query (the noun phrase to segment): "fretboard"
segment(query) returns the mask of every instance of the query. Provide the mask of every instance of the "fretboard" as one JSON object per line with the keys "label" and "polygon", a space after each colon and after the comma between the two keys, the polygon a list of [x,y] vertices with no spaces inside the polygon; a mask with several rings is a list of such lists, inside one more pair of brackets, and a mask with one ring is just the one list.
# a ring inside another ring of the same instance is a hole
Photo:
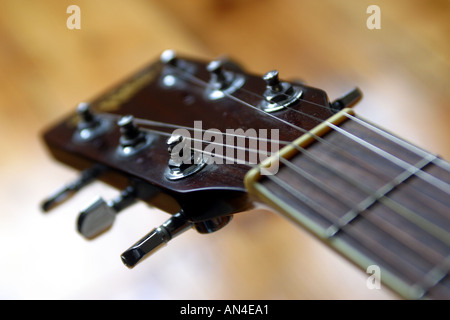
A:
{"label": "fretboard", "polygon": [[381,281],[405,298],[425,298],[450,299],[450,166],[447,162],[404,141],[354,116],[347,115],[344,122],[338,125],[327,125],[332,129],[328,133],[309,136],[309,145],[298,141],[295,147],[290,146],[281,152],[279,171],[274,175],[253,177],[247,179],[247,187],[293,222],[304,227],[365,270],[373,264],[380,268]]}

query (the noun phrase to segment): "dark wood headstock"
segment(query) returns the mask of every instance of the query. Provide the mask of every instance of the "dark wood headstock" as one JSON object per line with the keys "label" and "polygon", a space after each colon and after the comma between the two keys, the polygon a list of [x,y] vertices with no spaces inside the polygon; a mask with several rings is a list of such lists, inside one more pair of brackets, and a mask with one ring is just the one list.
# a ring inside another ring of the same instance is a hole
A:
{"label": "dark wood headstock", "polygon": [[[44,141],[56,159],[83,172],[83,179],[67,187],[48,200],[44,206],[46,210],[58,202],[68,193],[76,191],[94,178],[98,178],[122,190],[121,196],[111,203],[97,202],[81,213],[78,230],[90,239],[112,223],[114,215],[137,199],[148,201],[157,193],[168,195],[176,204],[178,218],[185,222],[183,226],[194,226],[199,232],[210,232],[218,229],[228,222],[230,215],[243,210],[250,204],[243,181],[249,167],[241,164],[207,164],[193,174],[180,179],[170,180],[166,174],[170,158],[167,142],[173,129],[149,125],[144,120],[186,127],[194,127],[194,121],[202,121],[202,129],[217,129],[224,133],[228,129],[278,129],[280,141],[292,141],[301,134],[296,126],[308,131],[335,113],[324,91],[295,82],[279,82],[276,73],[268,73],[263,77],[250,74],[231,61],[222,60],[209,63],[175,56],[168,50],[156,61],[102,95],[86,104],[80,104],[79,109],[45,132]],[[289,108],[270,109],[271,103],[267,101],[269,86],[277,86],[286,95],[277,101],[285,100],[291,93],[290,88],[297,90],[293,94],[301,93],[300,98],[289,101]],[[103,222],[104,226],[91,226],[91,214]],[[303,116],[296,109],[315,118]],[[167,132],[162,134],[147,129]],[[133,146],[133,139],[137,139],[136,147]],[[132,149],[124,147],[128,142]],[[135,118],[125,118],[128,114]]]}

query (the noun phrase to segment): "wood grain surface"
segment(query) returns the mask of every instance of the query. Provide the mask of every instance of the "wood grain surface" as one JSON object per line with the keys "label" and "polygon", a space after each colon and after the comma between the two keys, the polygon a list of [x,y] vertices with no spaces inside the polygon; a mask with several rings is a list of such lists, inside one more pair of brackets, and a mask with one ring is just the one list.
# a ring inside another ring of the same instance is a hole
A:
{"label": "wood grain surface", "polygon": [[[0,268],[0,298],[5,299],[398,299],[389,289],[369,290],[365,284],[368,276],[304,232],[269,210],[248,212],[237,215],[228,227],[212,235],[201,235],[192,231],[181,236],[133,270],[126,269],[120,260],[120,254],[143,235],[167,219],[166,213],[139,204],[120,214],[113,228],[97,240],[87,241],[74,231],[78,212],[98,194],[109,200],[119,192],[99,182],[82,191],[72,200],[48,214],[39,211],[40,201],[55,189],[74,178],[78,173],[52,160],[42,145],[40,136],[44,128],[74,109],[77,103],[92,98],[157,57],[168,47],[199,58],[212,59],[224,53],[239,61],[247,70],[261,74],[277,68],[282,78],[291,79],[297,78],[327,91],[332,100],[357,85],[364,92],[364,99],[355,107],[358,114],[449,160],[450,80],[450,2],[446,0],[370,1],[362,0],[195,0],[191,1],[51,0],[38,1],[2,0],[0,6],[0,118],[2,155],[0,159],[0,249],[2,253]],[[366,27],[367,7],[376,3],[381,9],[381,30],[370,30]],[[81,30],[68,30],[66,7],[76,3],[81,9]]]}

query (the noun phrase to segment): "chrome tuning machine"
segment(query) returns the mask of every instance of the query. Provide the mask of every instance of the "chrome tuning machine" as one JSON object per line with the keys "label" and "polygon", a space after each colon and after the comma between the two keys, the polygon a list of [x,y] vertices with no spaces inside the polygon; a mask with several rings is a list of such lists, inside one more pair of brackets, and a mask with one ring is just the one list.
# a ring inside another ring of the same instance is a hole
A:
{"label": "chrome tuning machine", "polygon": [[278,111],[297,103],[302,95],[302,91],[300,87],[291,85],[287,82],[281,82],[279,79],[279,73],[277,70],[273,70],[266,73],[263,77],[263,79],[266,83],[266,90],[263,95],[265,99],[261,101],[260,108],[266,112],[273,112]]}

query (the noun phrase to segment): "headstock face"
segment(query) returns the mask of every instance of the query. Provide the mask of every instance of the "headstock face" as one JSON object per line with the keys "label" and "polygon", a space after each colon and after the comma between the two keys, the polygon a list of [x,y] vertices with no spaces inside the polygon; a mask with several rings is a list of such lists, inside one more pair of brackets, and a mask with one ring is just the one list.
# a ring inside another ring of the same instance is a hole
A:
{"label": "headstock face", "polygon": [[[145,127],[167,132],[166,136],[149,132],[151,142],[141,151],[129,156],[121,154],[118,150],[121,133],[117,122],[122,116],[131,115],[136,119],[142,119],[189,127],[194,127],[194,121],[201,121],[203,130],[216,129],[223,133],[228,129],[254,129],[258,132],[262,129],[279,129],[279,140],[292,141],[302,133],[283,122],[276,120],[280,118],[308,131],[319,123],[292,110],[292,108],[324,120],[332,115],[332,111],[315,105],[329,106],[326,95],[323,91],[295,83],[302,91],[301,99],[293,104],[289,108],[273,112],[269,115],[260,108],[266,88],[266,82],[259,76],[248,74],[233,63],[224,63],[223,68],[238,76],[240,80],[239,87],[233,93],[211,98],[217,90],[211,89],[210,83],[213,71],[208,70],[208,63],[177,57],[176,63],[158,60],[106,93],[90,102],[92,112],[100,117],[106,112],[108,121],[104,133],[93,139],[83,141],[77,138],[79,116],[75,112],[58,124],[45,132],[44,138],[46,143],[53,151],[58,150],[89,161],[102,164],[125,175],[139,178],[167,192],[177,194],[211,190],[231,190],[245,193],[243,178],[249,167],[237,164],[209,164],[191,176],[177,180],[169,180],[164,176],[170,157],[168,150],[167,140],[174,129],[167,129],[155,127]],[[70,165],[77,166],[69,159],[63,159]]]}
{"label": "headstock face", "polygon": [[[165,51],[159,60],[146,67],[112,89],[86,104],[80,104],[76,111],[44,133],[44,140],[55,158],[62,162],[82,171],[80,178],[53,195],[42,205],[45,211],[97,177],[123,191],[118,197],[107,203],[100,198],[83,211],[78,218],[78,231],[87,238],[92,238],[107,230],[113,223],[115,215],[138,199],[150,202],[156,193],[167,195],[176,202],[175,211],[160,208],[172,214],[171,218],[150,233],[122,254],[122,260],[127,266],[132,267],[160,246],[180,233],[193,227],[201,233],[214,232],[227,224],[233,214],[247,209],[250,202],[244,186],[244,177],[250,168],[248,163],[255,165],[262,160],[259,150],[278,151],[278,141],[292,141],[334,114],[325,92],[297,83],[279,81],[277,72],[269,72],[263,77],[247,73],[231,61],[225,60],[206,62],[174,56],[173,52]],[[189,165],[170,155],[169,148],[172,154],[185,156],[189,159],[197,160],[200,151],[207,157],[213,153],[216,161],[211,163],[199,162]],[[191,139],[191,148],[179,148],[184,137],[172,134],[175,128],[198,128],[201,121],[200,130],[188,130],[186,136]],[[245,153],[239,155],[237,146],[243,148],[234,135],[245,135],[253,129],[256,146],[248,139],[244,145]],[[261,141],[260,133],[267,133]],[[237,157],[247,163],[235,161]]]}

